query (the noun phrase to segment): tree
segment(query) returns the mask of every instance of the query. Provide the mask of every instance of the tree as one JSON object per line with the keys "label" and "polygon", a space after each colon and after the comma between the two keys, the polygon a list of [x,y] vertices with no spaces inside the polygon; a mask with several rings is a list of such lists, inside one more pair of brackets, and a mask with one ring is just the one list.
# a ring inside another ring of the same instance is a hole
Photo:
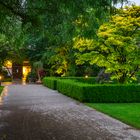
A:
{"label": "tree", "polygon": [[[2,66],[6,60],[12,60],[12,62],[18,62],[23,60],[25,56],[23,52],[24,52],[23,49],[25,40],[25,36],[23,32],[22,31],[22,21],[19,15],[18,14],[16,15],[18,12],[14,12],[19,8],[14,8],[15,2],[19,3],[18,2],[20,1],[12,1],[7,0],[5,1],[0,1],[0,24],[1,22],[0,31],[0,66]],[[17,3],[17,7],[18,7],[18,5]]]}
{"label": "tree", "polygon": [[75,44],[74,43],[74,48],[78,49],[80,51],[76,54],[77,58],[76,64],[82,64],[88,61],[91,65],[95,64],[106,69],[105,72],[107,73],[111,73],[111,78],[113,79],[117,79],[119,83],[124,83],[129,81],[129,79],[136,79],[135,75],[138,70],[139,70],[140,66],[140,46],[139,42],[140,30],[140,6],[132,6],[130,7],[126,7],[125,9],[121,9],[118,14],[112,16],[110,20],[102,25],[100,27],[97,33],[97,40],[92,39],[88,38],[77,38],[74,40]]}
{"label": "tree", "polygon": [[41,61],[36,61],[38,62],[34,62],[33,67],[37,73],[38,79],[37,83],[41,83],[41,79],[40,72],[43,68],[43,65]]}
{"label": "tree", "polygon": [[[50,70],[55,74],[56,73],[60,75],[69,75],[74,74],[76,70],[75,61],[74,51],[72,47],[73,42],[72,40],[73,36],[77,35],[78,36],[91,36],[96,33],[97,28],[98,30],[99,24],[104,20],[100,20],[105,18],[108,14],[109,1],[93,1],[90,0],[86,1],[82,1],[82,3],[74,1],[71,1],[66,4],[62,1],[56,5],[55,9],[56,13],[48,11],[46,14],[46,21],[47,21],[45,25],[48,27],[45,32],[46,36],[47,43],[46,48],[48,47],[44,53],[43,56],[43,62],[48,65],[49,65]],[[54,3],[50,6],[54,7]],[[60,52],[65,52],[66,53],[62,53]]]}
{"label": "tree", "polygon": [[[21,34],[16,37],[16,35],[12,35],[11,39],[15,38],[12,44],[16,51],[19,50],[18,53],[13,52],[10,54],[20,54],[19,56],[23,56],[21,54],[25,54],[25,56],[29,59],[31,63],[42,60],[43,66],[47,68],[53,70],[55,69],[57,73],[61,73],[62,70],[68,73],[74,73],[76,67],[74,61],[75,57],[74,55],[74,51],[72,48],[72,42],[73,36],[77,35],[82,36],[87,36],[91,37],[95,33],[98,28],[100,23],[99,21],[105,17],[110,14],[111,9],[113,0],[80,0],[77,1],[73,0],[69,1],[59,0],[37,0],[33,2],[32,0],[0,0],[0,9],[1,7],[0,16],[0,21],[2,26],[0,28],[0,32],[4,30],[4,34],[6,35],[12,32],[14,28],[10,26],[11,20],[17,25],[18,22],[20,25],[19,29]],[[61,55],[61,52],[64,50],[67,45],[67,50],[65,54]],[[4,29],[5,25],[11,28],[11,30],[7,30],[10,28],[5,28]],[[59,58],[59,64],[54,65]],[[17,46],[17,44],[20,44],[20,50]],[[114,1],[118,2],[121,0],[116,0]],[[61,49],[62,51],[56,51]],[[11,55],[9,56],[11,57],[15,55]],[[72,70],[74,72],[69,72]]]}

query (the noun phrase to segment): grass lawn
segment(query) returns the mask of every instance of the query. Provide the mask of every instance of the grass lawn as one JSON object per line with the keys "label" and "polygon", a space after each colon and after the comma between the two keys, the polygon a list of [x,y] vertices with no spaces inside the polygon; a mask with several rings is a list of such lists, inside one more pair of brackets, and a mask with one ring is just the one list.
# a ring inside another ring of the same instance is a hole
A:
{"label": "grass lawn", "polygon": [[85,104],[99,111],[109,115],[110,116],[115,118],[123,122],[139,129],[140,129],[140,103],[87,103]]}
{"label": "grass lawn", "polygon": [[0,94],[1,96],[2,91],[4,87],[2,86],[0,86]]}

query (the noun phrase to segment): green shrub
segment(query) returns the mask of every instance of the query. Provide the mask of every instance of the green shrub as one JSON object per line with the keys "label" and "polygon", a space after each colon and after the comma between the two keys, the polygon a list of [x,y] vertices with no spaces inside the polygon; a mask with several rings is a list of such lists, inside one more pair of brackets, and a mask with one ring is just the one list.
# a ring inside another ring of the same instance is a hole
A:
{"label": "green shrub", "polygon": [[2,92],[4,87],[2,86],[0,86],[0,96]]}
{"label": "green shrub", "polygon": [[36,82],[37,80],[37,75],[35,71],[30,71],[32,72],[29,72],[26,78],[26,82]]}
{"label": "green shrub", "polygon": [[12,78],[8,77],[10,78],[4,78],[3,77],[2,82],[12,82]]}
{"label": "green shrub", "polygon": [[79,83],[79,84],[73,80],[57,80],[57,90],[62,93],[66,95],[76,99],[80,101],[83,101],[83,86],[80,85],[84,85]]}
{"label": "green shrub", "polygon": [[134,84],[121,85],[119,84],[92,84],[94,85],[88,84],[80,83],[73,80],[58,80],[57,83],[57,90],[62,93],[66,95],[76,99],[83,102],[109,103],[120,103],[127,102],[125,103],[136,102],[140,102],[140,85]]}
{"label": "green shrub", "polygon": [[78,82],[91,84],[95,84],[96,82],[96,78],[94,77],[91,77],[87,78],[79,78],[75,80]]}
{"label": "green shrub", "polygon": [[101,85],[97,84],[92,86],[90,85],[84,86],[84,92],[83,90],[85,102],[93,102],[108,103],[106,102],[111,103],[125,103],[136,102],[140,102],[140,85],[118,85],[116,84],[112,85],[114,84],[108,85]]}
{"label": "green shrub", "polygon": [[57,84],[56,80],[57,82],[57,78],[53,77],[45,77],[44,79],[43,77],[42,83],[43,81],[43,85],[48,87],[49,88],[56,90]]}
{"label": "green shrub", "polygon": [[96,83],[96,78],[94,77],[85,78],[83,77],[44,77],[46,78],[42,78],[44,79],[42,80],[44,85],[52,89],[56,89],[57,81],[58,80],[69,80],[67,79],[71,80],[74,80],[76,82],[85,83],[92,84]]}
{"label": "green shrub", "polygon": [[[136,84],[127,84],[123,85],[119,84],[89,84],[84,81],[84,79],[78,78],[44,78],[44,85],[48,86],[49,88],[56,89],[60,92],[66,95],[76,99],[83,102],[87,102],[106,103],[127,103],[136,102],[140,102],[140,85]],[[93,83],[93,78],[92,81]]]}

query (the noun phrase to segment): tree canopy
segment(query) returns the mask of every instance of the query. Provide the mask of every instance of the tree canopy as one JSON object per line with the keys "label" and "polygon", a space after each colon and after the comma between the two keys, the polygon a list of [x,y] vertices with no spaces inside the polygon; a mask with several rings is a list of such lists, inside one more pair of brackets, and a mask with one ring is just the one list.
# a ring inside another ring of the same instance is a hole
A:
{"label": "tree canopy", "polygon": [[95,64],[106,69],[105,71],[106,73],[110,73],[112,74],[111,79],[117,79],[121,84],[129,80],[127,79],[134,79],[135,77],[136,72],[139,70],[140,66],[140,46],[139,42],[140,30],[140,7],[138,6],[134,6],[130,7],[125,7],[125,9],[121,9],[118,13],[110,18],[109,22],[106,22],[102,25],[100,27],[97,33],[97,38],[96,40],[87,38],[77,38],[74,40],[75,42],[74,48],[78,49],[80,51],[76,54],[77,58],[77,61],[76,59],[77,64],[81,64],[86,62],[87,60],[91,65]]}
{"label": "tree canopy", "polygon": [[[77,75],[83,73],[88,70],[93,68],[97,69],[97,65],[90,66],[90,64],[85,61],[87,63],[81,63],[81,65],[76,65],[75,60],[76,62],[75,52],[78,52],[73,48],[73,44],[76,40],[77,42],[81,41],[86,47],[86,43],[96,44],[98,47],[101,42],[105,42],[105,39],[98,34],[102,34],[101,29],[103,26],[107,28],[111,28],[107,23],[103,24],[109,20],[110,16],[115,15],[118,10],[113,6],[117,3],[124,3],[128,0],[85,0],[81,0],[77,1],[73,0],[69,1],[59,0],[37,0],[33,2],[32,0],[0,0],[0,9],[1,7],[0,15],[0,19],[1,25],[0,30],[1,38],[3,35],[5,41],[2,42],[6,43],[8,39],[5,52],[9,54],[4,55],[4,59],[11,59],[16,60],[17,57],[22,60],[26,58],[30,60],[31,64],[40,61],[43,63],[43,67],[47,70],[49,75]],[[84,51],[79,53],[81,60],[84,58],[83,55]],[[99,40],[98,45],[92,40]],[[91,47],[86,53],[91,53]],[[7,47],[9,45],[10,51],[7,51]],[[98,28],[99,30],[97,34]],[[2,60],[2,56],[0,59]]]}

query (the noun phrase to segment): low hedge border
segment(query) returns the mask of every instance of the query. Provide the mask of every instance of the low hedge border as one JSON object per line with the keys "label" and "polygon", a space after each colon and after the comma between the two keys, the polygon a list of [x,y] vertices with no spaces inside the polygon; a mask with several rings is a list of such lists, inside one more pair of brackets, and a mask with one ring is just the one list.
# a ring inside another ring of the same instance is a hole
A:
{"label": "low hedge border", "polygon": [[112,85],[95,85],[91,86],[91,85],[84,86],[84,88],[83,90],[85,102],[89,102],[102,103],[133,103],[140,102],[140,85],[128,85],[130,84],[126,85],[113,84],[115,85],[110,84]]}
{"label": "low hedge border", "polygon": [[42,84],[52,89],[56,90],[57,88],[57,80],[65,80],[69,79],[76,82],[81,82],[79,83],[83,82],[81,83],[95,84],[96,82],[96,78],[94,77],[85,78],[83,77],[47,77],[43,78],[42,82],[44,83]]}
{"label": "low hedge border", "polygon": [[[77,82],[77,80],[76,79],[70,80],[72,79],[67,79],[51,78],[56,82],[55,85],[55,89],[56,89],[60,92],[66,95],[78,100],[82,102],[86,102],[93,103],[91,102],[98,103],[135,103],[140,102],[140,85],[136,84],[128,84],[124,85],[118,84],[89,84]],[[48,86],[49,84],[46,86]],[[51,89],[51,86],[50,87]]]}
{"label": "low hedge border", "polygon": [[46,87],[53,89],[54,90],[58,89],[56,88],[57,86],[57,78],[53,77],[45,77],[45,79],[44,77],[42,81],[44,86],[48,86]]}
{"label": "low hedge border", "polygon": [[57,83],[57,90],[62,93],[71,97],[80,100],[78,101],[93,103],[91,102],[98,103],[127,103],[136,102],[140,102],[140,85],[125,85],[113,84],[115,85],[109,84],[96,84],[92,85],[80,83],[70,81],[66,81],[58,80]]}
{"label": "low hedge border", "polygon": [[76,80],[71,80],[67,79],[69,80],[57,80],[57,90],[61,93],[73,98],[78,100],[80,101],[84,101],[83,98],[84,100],[83,91],[83,86],[81,86],[81,84],[76,82]]}

